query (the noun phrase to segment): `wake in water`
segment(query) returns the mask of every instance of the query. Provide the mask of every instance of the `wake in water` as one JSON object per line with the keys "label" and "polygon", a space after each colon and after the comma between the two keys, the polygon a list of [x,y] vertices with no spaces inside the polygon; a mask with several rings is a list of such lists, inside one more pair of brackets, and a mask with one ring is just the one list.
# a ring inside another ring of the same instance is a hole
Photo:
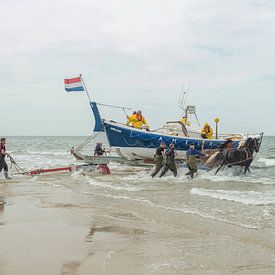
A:
{"label": "wake in water", "polygon": [[275,159],[267,158],[260,158],[259,160],[258,158],[258,162],[263,163],[265,166],[270,167],[275,167]]}
{"label": "wake in water", "polygon": [[269,192],[271,191],[266,192],[246,191],[237,191],[217,190],[201,188],[192,188],[191,190],[191,194],[193,195],[204,196],[221,200],[226,200],[245,204],[250,205],[270,205],[275,204],[275,192]]}

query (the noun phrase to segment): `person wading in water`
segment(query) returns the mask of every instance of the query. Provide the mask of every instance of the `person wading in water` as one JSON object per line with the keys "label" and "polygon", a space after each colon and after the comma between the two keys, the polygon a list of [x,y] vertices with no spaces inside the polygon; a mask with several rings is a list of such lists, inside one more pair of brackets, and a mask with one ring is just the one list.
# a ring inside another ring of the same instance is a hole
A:
{"label": "person wading in water", "polygon": [[164,157],[165,156],[164,151],[166,147],[166,144],[162,142],[161,143],[159,147],[158,149],[157,147],[156,153],[154,157],[155,163],[155,168],[151,175],[152,177],[153,179],[161,169],[163,167],[163,163]]}
{"label": "person wading in water", "polygon": [[161,177],[165,175],[169,169],[173,172],[174,177],[178,176],[177,175],[177,168],[175,162],[175,156],[174,145],[173,143],[169,145],[169,149],[168,147],[165,152],[165,156],[164,165],[162,170],[160,176]]}
{"label": "person wading in water", "polygon": [[8,168],[7,164],[5,160],[6,155],[9,155],[6,152],[6,148],[5,143],[6,145],[6,140],[5,138],[1,138],[0,149],[0,174],[3,168],[4,170],[4,175],[6,179],[11,179],[8,175]]}
{"label": "person wading in water", "polygon": [[197,157],[205,157],[207,156],[200,151],[196,149],[195,150],[195,145],[190,145],[190,147],[186,152],[187,162],[187,166],[189,170],[186,174],[186,176],[191,176],[192,179],[197,171]]}

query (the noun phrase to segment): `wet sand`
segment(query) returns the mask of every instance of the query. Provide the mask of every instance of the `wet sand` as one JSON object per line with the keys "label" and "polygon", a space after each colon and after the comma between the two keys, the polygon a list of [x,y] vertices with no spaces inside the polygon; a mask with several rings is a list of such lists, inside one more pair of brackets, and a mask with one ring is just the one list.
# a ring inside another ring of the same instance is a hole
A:
{"label": "wet sand", "polygon": [[[269,227],[261,229],[250,229],[197,216],[171,211],[167,216],[167,210],[155,207],[149,204],[142,204],[138,201],[132,201],[97,195],[87,191],[82,185],[76,185],[71,177],[66,174],[61,174],[57,176],[43,176],[34,179],[5,181],[1,179],[0,186],[0,275],[15,274],[27,275],[36,274],[60,274],[64,275],[109,274],[231,274],[275,274],[275,231]],[[65,180],[67,185],[61,185]]]}

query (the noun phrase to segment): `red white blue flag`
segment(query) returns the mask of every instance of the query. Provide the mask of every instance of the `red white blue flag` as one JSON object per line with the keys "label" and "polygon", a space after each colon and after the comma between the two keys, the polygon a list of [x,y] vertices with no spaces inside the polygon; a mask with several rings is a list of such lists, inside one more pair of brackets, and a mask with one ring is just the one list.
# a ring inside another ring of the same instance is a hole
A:
{"label": "red white blue flag", "polygon": [[75,77],[77,78],[64,79],[65,89],[67,92],[80,91],[84,91],[84,87],[82,82],[81,77]]}

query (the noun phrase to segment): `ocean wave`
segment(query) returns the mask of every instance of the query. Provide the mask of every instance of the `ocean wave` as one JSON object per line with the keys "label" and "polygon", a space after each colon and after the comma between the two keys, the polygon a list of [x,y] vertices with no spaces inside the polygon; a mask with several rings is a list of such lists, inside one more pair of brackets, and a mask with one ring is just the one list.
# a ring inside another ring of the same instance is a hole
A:
{"label": "ocean wave", "polygon": [[169,207],[159,206],[160,208],[177,212],[182,212],[180,213],[186,214],[195,215],[203,218],[217,221],[230,224],[239,226],[244,228],[251,229],[258,229],[262,228],[258,225],[246,224],[240,222],[229,220],[225,218],[217,217],[217,215],[204,212],[200,211],[196,209],[189,208],[183,209],[184,208]]}
{"label": "ocean wave", "polygon": [[221,171],[216,175],[215,176],[214,171],[204,172],[200,172],[196,178],[194,179],[208,180],[214,182],[243,182],[247,184],[256,184],[269,185],[273,185],[275,184],[275,180],[274,176],[270,176],[270,175],[258,170],[258,171],[251,170],[251,172],[246,174],[241,173],[241,171],[239,167],[235,167],[233,168],[226,168],[225,170]]}
{"label": "ocean wave", "polygon": [[216,216],[218,215],[208,213],[194,209],[187,207],[189,208],[183,208],[164,206],[165,205],[156,204],[153,202],[147,199],[141,198],[136,198],[125,196],[120,196],[109,194],[95,194],[97,195],[109,198],[120,200],[125,200],[132,201],[143,204],[149,205],[153,207],[169,211],[178,212],[184,214],[194,215],[198,216],[202,218],[213,220],[230,224],[238,226],[249,229],[260,229],[261,227],[260,225],[256,224],[246,224],[241,222],[229,220],[225,218],[219,217]]}
{"label": "ocean wave", "polygon": [[238,191],[216,190],[211,189],[199,188],[192,188],[190,192],[193,195],[204,196],[216,199],[229,201],[236,202],[248,205],[268,205],[275,204],[275,194],[270,192],[264,192],[264,193],[252,191],[244,191],[246,192]]}
{"label": "ocean wave", "polygon": [[258,158],[258,162],[264,163],[266,166],[270,167],[275,166],[275,159],[264,158],[260,158],[259,160]]}
{"label": "ocean wave", "polygon": [[26,153],[30,155],[46,155],[61,156],[68,156],[70,155],[69,152],[59,152],[43,151],[27,151]]}

